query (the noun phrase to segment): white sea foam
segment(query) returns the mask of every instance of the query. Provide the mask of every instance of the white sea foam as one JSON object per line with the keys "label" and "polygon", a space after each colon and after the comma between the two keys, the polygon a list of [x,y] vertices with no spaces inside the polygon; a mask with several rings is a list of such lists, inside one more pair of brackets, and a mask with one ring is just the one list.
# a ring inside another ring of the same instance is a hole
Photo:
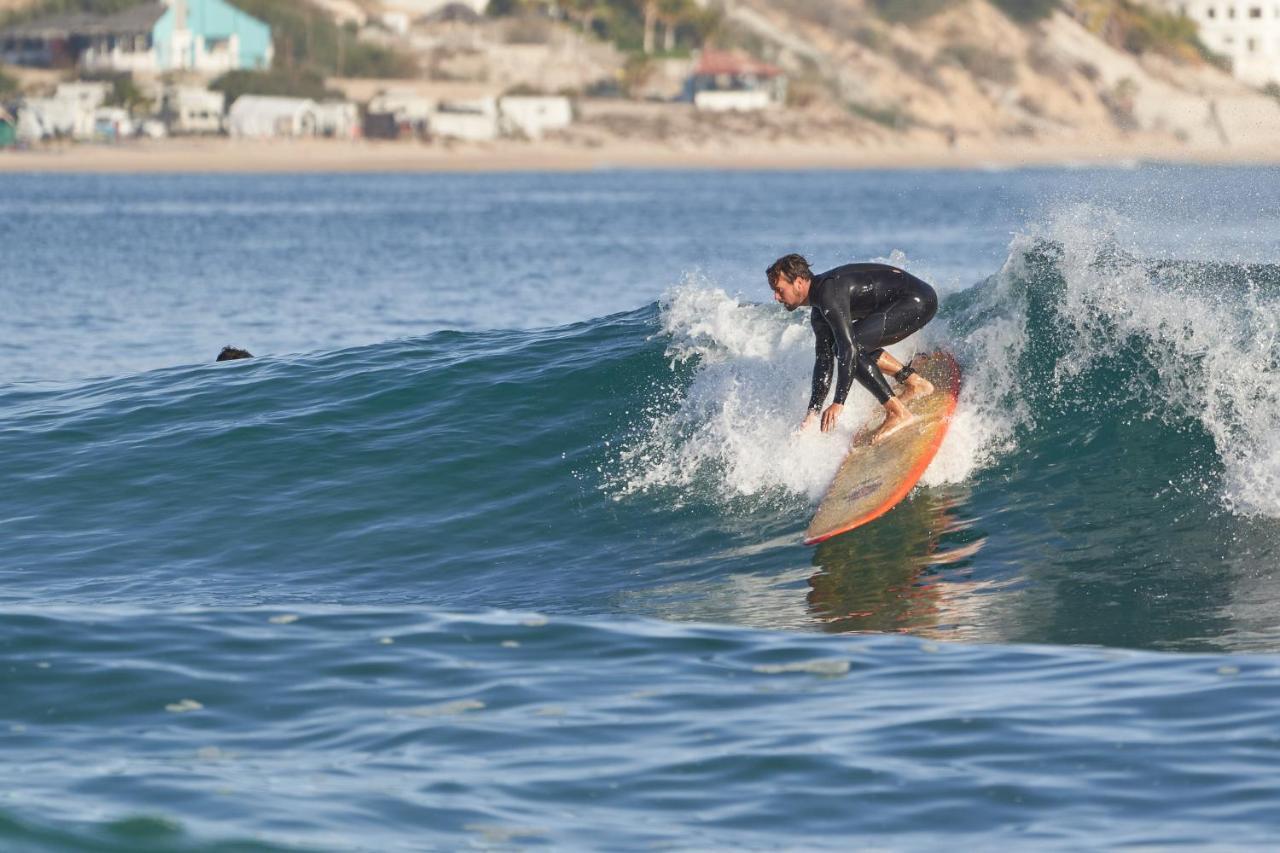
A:
{"label": "white sea foam", "polygon": [[[1114,214],[1074,205],[1027,234],[1014,237],[1005,266],[975,291],[966,315],[981,318],[961,332],[943,317],[889,351],[904,362],[916,352],[942,347],[955,352],[963,368],[962,394],[948,435],[922,482],[930,486],[960,482],[1014,450],[1020,429],[1034,426],[1020,370],[1032,334],[1053,334],[1064,349],[1053,373],[1059,385],[1086,370],[1112,370],[1117,349],[1144,346],[1159,377],[1153,388],[1135,390],[1153,418],[1194,416],[1214,440],[1228,478],[1223,502],[1234,511],[1280,516],[1280,379],[1273,366],[1280,361],[1280,341],[1274,305],[1252,288],[1226,300],[1211,291],[1156,282],[1145,264],[1127,259],[1123,242],[1132,229]],[[670,487],[680,501],[692,493],[712,502],[789,493],[813,502],[820,498],[839,464],[856,427],[879,414],[872,398],[855,387],[838,430],[797,432],[808,398],[814,346],[806,310],[788,314],[777,305],[747,302],[694,275],[668,292],[661,305],[661,324],[672,363],[698,358],[697,372],[672,405],[658,406],[621,446],[609,487],[617,495]],[[1026,261],[1040,239],[1060,248],[1061,292],[1038,294],[1055,301],[1056,328],[1028,328],[1028,289],[1052,287]],[[897,253],[890,261],[910,267]]]}
{"label": "white sea foam", "polygon": [[[852,393],[838,428],[830,433],[798,429],[806,411],[813,360],[813,337],[806,310],[789,314],[778,305],[743,302],[698,276],[690,276],[666,295],[661,304],[662,333],[669,338],[668,355],[675,362],[698,358],[698,371],[673,410],[651,415],[623,445],[610,487],[618,495],[656,488],[673,488],[679,495],[695,492],[714,501],[790,492],[815,502],[824,493],[858,426],[878,416],[879,408],[868,394]],[[980,461],[991,457],[988,445],[1007,431],[984,423],[985,408],[965,412],[963,400],[960,413],[930,475],[932,484],[964,479]],[[930,328],[889,350],[900,360],[946,342]],[[894,263],[906,262],[895,254]]]}
{"label": "white sea foam", "polygon": [[1069,207],[1048,223],[1043,234],[1063,249],[1059,266],[1065,285],[1057,315],[1067,348],[1055,371],[1061,381],[1094,367],[1106,369],[1120,346],[1137,344],[1148,356],[1157,378],[1152,387],[1138,390],[1151,418],[1192,417],[1211,435],[1227,476],[1223,504],[1236,512],[1280,517],[1280,374],[1275,369],[1280,356],[1275,294],[1264,295],[1252,281],[1244,287],[1203,279],[1205,268],[1182,267],[1182,281],[1156,282],[1144,264],[1116,260],[1116,253],[1136,249],[1124,243],[1131,224],[1113,214],[1084,205]]}

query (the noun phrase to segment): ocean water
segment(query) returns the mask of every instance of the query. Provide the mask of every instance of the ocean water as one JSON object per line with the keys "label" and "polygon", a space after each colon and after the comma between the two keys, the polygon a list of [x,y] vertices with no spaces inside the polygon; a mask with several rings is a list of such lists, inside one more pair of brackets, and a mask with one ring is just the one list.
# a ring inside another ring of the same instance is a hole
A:
{"label": "ocean water", "polygon": [[[1134,167],[1005,171],[288,176],[0,176],[0,762],[0,850],[841,849],[931,849],[950,843],[1042,849],[1149,847],[1271,848],[1280,819],[1280,169]],[[873,409],[857,396],[836,434],[799,434],[813,352],[807,317],[769,303],[764,266],[796,249],[821,269],[851,260],[891,259],[936,284],[944,299],[937,321],[893,351],[951,348],[966,374],[958,415],[936,461],[909,499],[878,522],[810,550],[799,540],[853,430]],[[251,349],[254,360],[213,364],[224,343]]]}

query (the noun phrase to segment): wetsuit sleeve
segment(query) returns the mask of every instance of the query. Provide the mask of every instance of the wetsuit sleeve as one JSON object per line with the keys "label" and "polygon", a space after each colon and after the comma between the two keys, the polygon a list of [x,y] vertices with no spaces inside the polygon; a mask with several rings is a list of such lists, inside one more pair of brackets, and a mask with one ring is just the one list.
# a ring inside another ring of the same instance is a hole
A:
{"label": "wetsuit sleeve", "polygon": [[811,325],[816,336],[815,363],[813,371],[811,399],[808,407],[810,411],[821,411],[830,388],[835,360],[834,337],[830,328],[816,309],[811,312]]}
{"label": "wetsuit sleeve", "polygon": [[[853,365],[856,349],[856,345],[852,337],[852,320],[847,293],[843,298],[823,299],[821,303],[815,305],[814,316],[814,327],[821,340],[822,336],[817,327],[822,326],[830,343],[835,348],[835,360],[838,370],[834,403],[844,405],[854,378]],[[838,289],[832,287],[827,293]]]}

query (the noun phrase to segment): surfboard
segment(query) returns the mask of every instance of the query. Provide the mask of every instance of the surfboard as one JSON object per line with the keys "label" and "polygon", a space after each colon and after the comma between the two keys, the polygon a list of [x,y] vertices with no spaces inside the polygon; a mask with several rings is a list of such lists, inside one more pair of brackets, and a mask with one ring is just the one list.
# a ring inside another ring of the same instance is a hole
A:
{"label": "surfboard", "polygon": [[950,353],[939,350],[913,359],[912,366],[935,386],[935,392],[927,397],[911,401],[907,406],[917,419],[873,447],[867,442],[872,428],[880,422],[879,414],[871,425],[860,430],[809,526],[804,539],[806,545],[814,545],[868,523],[882,516],[905,498],[931,463],[943,441],[956,407],[961,381],[959,366]]}

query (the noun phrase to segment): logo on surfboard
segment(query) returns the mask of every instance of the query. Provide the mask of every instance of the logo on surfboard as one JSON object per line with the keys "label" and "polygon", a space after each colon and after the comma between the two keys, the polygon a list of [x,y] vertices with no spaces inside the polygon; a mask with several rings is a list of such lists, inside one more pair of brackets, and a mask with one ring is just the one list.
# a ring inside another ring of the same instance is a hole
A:
{"label": "logo on surfboard", "polygon": [[852,502],[859,500],[875,492],[881,486],[883,479],[875,479],[859,486],[851,490],[845,494],[845,500]]}

